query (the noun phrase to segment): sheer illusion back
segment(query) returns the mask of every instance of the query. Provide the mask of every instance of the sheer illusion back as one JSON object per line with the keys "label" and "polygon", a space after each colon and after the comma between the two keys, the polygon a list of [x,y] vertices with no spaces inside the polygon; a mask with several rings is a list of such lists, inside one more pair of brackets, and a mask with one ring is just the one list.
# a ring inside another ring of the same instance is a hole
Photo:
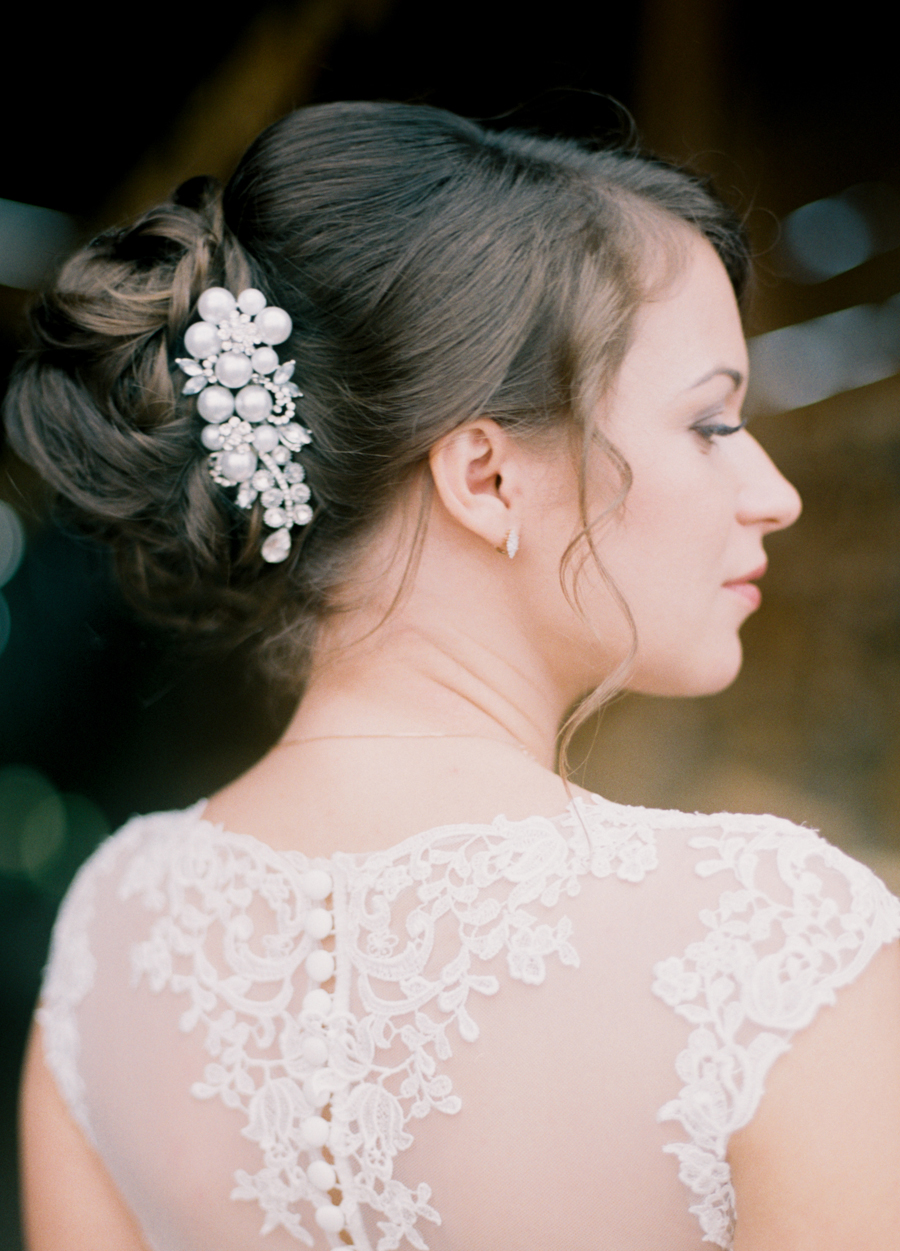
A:
{"label": "sheer illusion back", "polygon": [[299,1246],[494,1251],[497,1247],[682,1251],[731,1246],[735,1210],[726,1153],[730,1134],[754,1118],[769,1070],[793,1037],[900,932],[900,905],[870,872],[805,829],[771,817],[689,816],[577,798],[560,817],[443,826],[377,852],[312,859],[204,821],[203,807],[135,819],[96,852],[77,878],[57,923],[40,1014],[48,1063],[73,1114],[91,1140],[154,1251],[292,1251]]}

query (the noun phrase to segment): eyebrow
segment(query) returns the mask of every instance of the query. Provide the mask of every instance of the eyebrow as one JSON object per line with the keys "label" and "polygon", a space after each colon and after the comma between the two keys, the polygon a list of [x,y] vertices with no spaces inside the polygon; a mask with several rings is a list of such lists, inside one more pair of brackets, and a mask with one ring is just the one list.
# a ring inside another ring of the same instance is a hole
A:
{"label": "eyebrow", "polygon": [[738,390],[742,385],[744,381],[744,375],[738,371],[728,368],[723,367],[714,369],[702,377],[688,388],[687,390],[697,389],[714,378],[720,376],[724,376],[731,379],[735,390]]}

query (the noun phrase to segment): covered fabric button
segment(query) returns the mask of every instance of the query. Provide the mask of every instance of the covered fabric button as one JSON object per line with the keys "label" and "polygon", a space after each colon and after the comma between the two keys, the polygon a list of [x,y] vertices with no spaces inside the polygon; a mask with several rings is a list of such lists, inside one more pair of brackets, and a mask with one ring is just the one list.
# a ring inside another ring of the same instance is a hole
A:
{"label": "covered fabric button", "polygon": [[334,972],[335,963],[333,955],[328,950],[320,949],[315,951],[306,959],[305,966],[308,975],[313,981],[323,982],[331,978]]}
{"label": "covered fabric button", "polygon": [[343,1213],[339,1205],[330,1204],[318,1208],[315,1213],[316,1223],[324,1230],[330,1232],[337,1232],[344,1228],[344,1220]]}
{"label": "covered fabric button", "polygon": [[332,1012],[332,998],[325,989],[318,988],[307,993],[303,1000],[303,1011],[326,1017]]}
{"label": "covered fabric button", "polygon": [[327,1143],[330,1130],[329,1122],[319,1116],[312,1116],[303,1120],[300,1127],[304,1139],[310,1147],[322,1147]]}
{"label": "covered fabric button", "polygon": [[318,1160],[311,1163],[307,1171],[307,1175],[311,1184],[321,1190],[326,1192],[334,1188],[337,1180],[337,1174],[333,1166],[324,1160]]}
{"label": "covered fabric button", "polygon": [[332,880],[330,874],[320,869],[312,869],[303,874],[301,881],[302,888],[309,899],[316,901],[324,899],[332,892]]}
{"label": "covered fabric button", "polygon": [[321,940],[331,933],[332,925],[332,916],[328,910],[322,907],[311,909],[304,922],[304,930],[314,939]]}

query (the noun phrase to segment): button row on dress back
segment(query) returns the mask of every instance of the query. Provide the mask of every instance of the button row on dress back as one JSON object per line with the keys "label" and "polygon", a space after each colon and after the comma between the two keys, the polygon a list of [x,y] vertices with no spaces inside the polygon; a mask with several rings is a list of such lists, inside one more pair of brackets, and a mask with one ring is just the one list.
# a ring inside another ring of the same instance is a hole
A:
{"label": "button row on dress back", "polygon": [[[320,869],[306,871],[301,880],[301,888],[308,899],[319,906],[311,908],[304,921],[304,930],[311,939],[320,942],[331,934],[333,929],[333,914],[321,903],[332,894],[333,884],[330,873]],[[317,1033],[312,1033],[304,1039],[301,1050],[304,1059],[316,1070],[303,1084],[304,1095],[313,1108],[322,1108],[327,1104],[331,1095],[325,1070],[329,1056],[326,1039]],[[314,1150],[328,1147],[331,1135],[331,1125],[323,1116],[313,1115],[304,1119],[300,1127],[304,1139],[310,1149]],[[306,959],[305,968],[310,980],[317,983],[327,982],[334,974],[335,964],[333,953],[319,946]],[[333,1165],[323,1158],[312,1161],[307,1169],[307,1177],[313,1187],[326,1195],[337,1185],[337,1172]],[[340,1203],[331,1200],[316,1207],[315,1222],[325,1232],[338,1233],[345,1227],[345,1217]],[[305,1015],[327,1019],[332,1011],[332,997],[321,985],[304,996],[302,1008]]]}

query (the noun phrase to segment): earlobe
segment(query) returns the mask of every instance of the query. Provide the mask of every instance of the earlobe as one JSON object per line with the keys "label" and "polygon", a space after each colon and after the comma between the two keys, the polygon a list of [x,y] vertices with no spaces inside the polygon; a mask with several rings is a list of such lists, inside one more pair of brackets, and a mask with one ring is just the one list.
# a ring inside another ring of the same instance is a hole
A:
{"label": "earlobe", "polygon": [[507,536],[515,529],[514,506],[517,450],[514,443],[498,424],[486,418],[466,424],[439,441],[431,451],[429,461],[436,493],[446,511],[458,524],[501,550],[506,550]]}

